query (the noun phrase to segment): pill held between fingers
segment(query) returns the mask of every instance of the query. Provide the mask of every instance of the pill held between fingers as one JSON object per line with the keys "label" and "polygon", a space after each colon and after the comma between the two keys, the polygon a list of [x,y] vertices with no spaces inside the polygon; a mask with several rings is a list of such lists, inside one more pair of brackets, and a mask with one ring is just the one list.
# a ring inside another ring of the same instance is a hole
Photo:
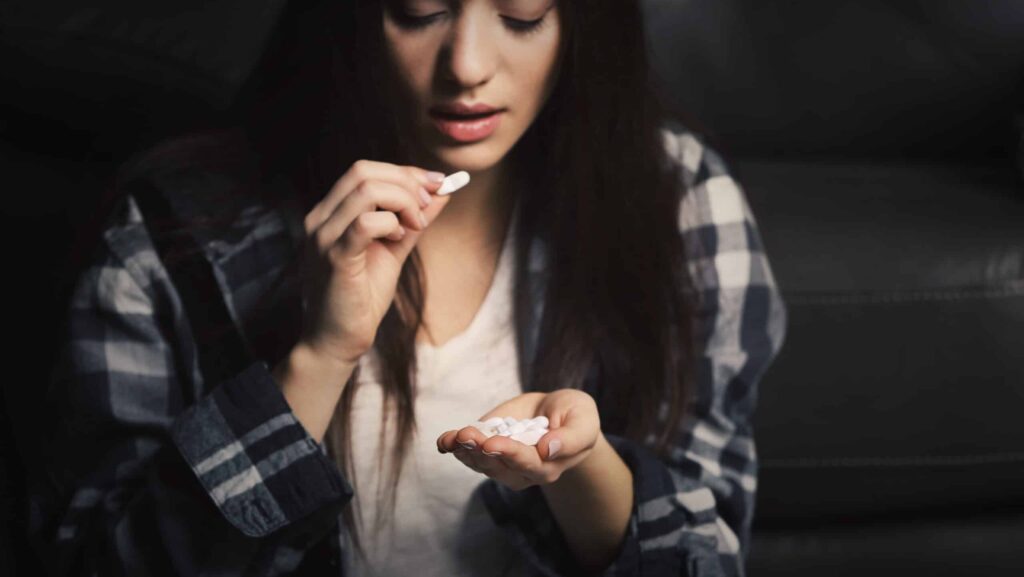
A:
{"label": "pill held between fingers", "polygon": [[521,421],[514,424],[509,427],[509,431],[514,435],[523,432],[527,430],[527,424]]}
{"label": "pill held between fingers", "polygon": [[541,415],[532,419],[532,422],[539,424],[540,427],[547,428],[549,425],[549,419],[545,416]]}
{"label": "pill held between fingers", "polygon": [[470,182],[470,175],[465,171],[459,171],[450,175],[446,176],[441,186],[436,193],[438,195],[446,195],[455,192]]}

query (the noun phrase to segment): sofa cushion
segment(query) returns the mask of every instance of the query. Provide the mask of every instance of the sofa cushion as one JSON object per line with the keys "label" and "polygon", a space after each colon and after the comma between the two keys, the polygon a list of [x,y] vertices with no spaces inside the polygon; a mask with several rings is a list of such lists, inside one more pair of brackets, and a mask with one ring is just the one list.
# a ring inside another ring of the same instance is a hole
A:
{"label": "sofa cushion", "polygon": [[933,517],[889,520],[884,522],[814,527],[814,531],[765,531],[755,533],[748,561],[749,575],[785,575],[789,577],[817,577],[823,574],[839,577],[927,575],[931,577],[960,577],[974,574],[1013,576],[1024,574],[1024,557],[1020,553],[1020,544],[1024,535],[1024,511],[1019,507],[1011,511],[993,511],[985,515],[950,517],[943,510]]}
{"label": "sofa cushion", "polygon": [[979,506],[1024,500],[1024,319],[1024,184],[1010,164],[733,161],[737,177],[748,192],[772,265],[790,312],[786,345],[762,382],[755,422],[761,466],[759,520],[763,525],[823,515],[854,517],[917,509],[976,510]]}
{"label": "sofa cushion", "polygon": [[654,66],[671,110],[696,128],[711,131],[740,154],[774,154],[823,153],[854,155],[987,156],[1004,153],[1013,146],[1012,105],[1024,86],[1024,15],[1018,0],[979,0],[972,2],[857,0],[751,2],[744,0],[650,0],[644,3]]}

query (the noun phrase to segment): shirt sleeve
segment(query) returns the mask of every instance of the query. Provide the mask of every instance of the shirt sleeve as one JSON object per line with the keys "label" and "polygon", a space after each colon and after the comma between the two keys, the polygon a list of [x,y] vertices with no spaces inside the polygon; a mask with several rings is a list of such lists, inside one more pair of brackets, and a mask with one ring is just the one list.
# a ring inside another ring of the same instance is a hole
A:
{"label": "shirt sleeve", "polygon": [[[697,319],[700,354],[697,360],[695,400],[668,459],[659,459],[647,445],[609,433],[604,435],[630,469],[634,480],[634,502],[622,548],[602,577],[653,576],[733,577],[746,575],[745,563],[749,546],[757,483],[757,460],[752,424],[760,379],[783,345],[787,320],[786,308],[778,290],[755,221],[741,187],[730,175],[721,157],[686,130],[665,131],[666,144],[671,156],[682,164],[688,192],[680,208],[679,226],[688,250],[690,272],[700,296]],[[488,478],[482,488],[493,518],[504,527],[538,570],[545,575],[580,574],[538,486],[516,492]]]}
{"label": "shirt sleeve", "polygon": [[342,506],[353,496],[351,487],[320,446],[296,420],[264,361],[256,361],[222,383],[209,383],[195,393],[195,358],[186,352],[191,339],[178,298],[149,241],[132,197],[124,197],[91,261],[74,286],[58,363],[50,378],[49,401],[54,418],[46,480],[34,483],[30,534],[52,574],[145,575],[276,575],[297,567],[306,550],[330,531]]}

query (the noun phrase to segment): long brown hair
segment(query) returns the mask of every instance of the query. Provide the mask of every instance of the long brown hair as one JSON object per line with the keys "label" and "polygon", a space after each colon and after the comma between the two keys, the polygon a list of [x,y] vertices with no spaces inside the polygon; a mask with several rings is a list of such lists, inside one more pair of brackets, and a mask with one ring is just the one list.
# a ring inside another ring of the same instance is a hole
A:
{"label": "long brown hair", "polygon": [[[694,323],[695,298],[677,218],[685,188],[677,165],[666,157],[661,131],[666,111],[651,80],[641,8],[638,1],[559,2],[565,51],[560,75],[545,108],[509,154],[518,174],[529,174],[532,185],[523,189],[515,243],[514,310],[520,377],[525,392],[582,387],[591,370],[597,369],[596,395],[603,432],[628,437],[666,458],[688,410],[695,366]],[[295,3],[286,13],[254,84],[240,105],[244,137],[254,157],[244,165],[260,173],[239,188],[273,206],[282,202],[256,185],[284,174],[308,211],[355,160],[362,158],[401,163],[399,129],[386,101],[381,0],[331,1]],[[383,319],[374,344],[380,356],[385,407],[393,406],[397,428],[390,462],[388,507],[393,514],[399,477],[415,427],[415,343],[424,304],[421,261],[414,249],[401,271],[395,301]],[[545,241],[548,266],[536,357],[527,364],[526,335],[531,328],[533,305],[527,283],[529,248],[534,237]],[[347,382],[325,440],[333,457],[352,479],[350,415],[359,371]],[[364,553],[350,506],[342,514],[360,553]],[[281,284],[296,276],[296,258],[279,278]],[[275,360],[293,343],[277,343]]]}

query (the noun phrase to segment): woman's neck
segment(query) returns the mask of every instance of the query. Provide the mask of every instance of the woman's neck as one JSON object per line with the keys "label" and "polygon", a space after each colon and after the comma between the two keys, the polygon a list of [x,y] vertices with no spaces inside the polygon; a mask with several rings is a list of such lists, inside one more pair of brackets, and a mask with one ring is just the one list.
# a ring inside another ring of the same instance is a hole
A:
{"label": "woman's neck", "polygon": [[420,252],[429,251],[433,247],[440,248],[447,253],[452,246],[461,246],[466,249],[478,249],[499,248],[514,204],[512,178],[508,169],[510,163],[502,162],[488,170],[471,173],[471,181],[466,186],[454,193],[448,204],[416,242]]}

